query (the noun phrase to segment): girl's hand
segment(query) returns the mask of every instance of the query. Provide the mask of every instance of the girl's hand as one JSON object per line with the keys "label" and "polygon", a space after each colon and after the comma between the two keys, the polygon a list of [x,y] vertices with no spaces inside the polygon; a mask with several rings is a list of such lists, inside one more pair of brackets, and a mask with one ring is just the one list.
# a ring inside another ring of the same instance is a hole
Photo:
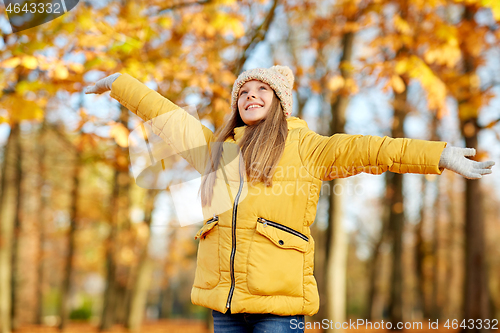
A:
{"label": "girl's hand", "polygon": [[87,94],[95,93],[96,94],[101,94],[107,91],[111,90],[112,83],[122,74],[119,73],[115,73],[105,78],[101,79],[96,82],[94,86],[89,86],[85,88],[84,92]]}
{"label": "girl's hand", "polygon": [[468,179],[477,179],[482,178],[482,175],[492,173],[491,167],[496,163],[492,161],[480,162],[465,158],[465,156],[473,156],[477,153],[474,148],[446,147],[443,151],[439,163],[439,167],[451,170],[459,174]]}

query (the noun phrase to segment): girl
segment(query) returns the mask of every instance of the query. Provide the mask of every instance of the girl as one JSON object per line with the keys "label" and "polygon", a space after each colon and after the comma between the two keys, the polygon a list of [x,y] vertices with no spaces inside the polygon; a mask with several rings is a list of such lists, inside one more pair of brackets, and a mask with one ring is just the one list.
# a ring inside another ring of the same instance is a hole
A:
{"label": "girl", "polygon": [[86,93],[102,93],[111,89],[111,96],[146,121],[154,119],[154,132],[170,143],[203,175],[200,189],[205,221],[195,238],[200,239],[195,277],[191,297],[193,303],[213,309],[215,332],[303,332],[305,315],[313,316],[319,310],[319,296],[313,272],[314,242],[309,229],[314,220],[322,181],[346,177],[362,172],[378,174],[388,171],[402,173],[440,174],[446,167],[472,180],[490,173],[494,162],[475,162],[464,157],[476,155],[474,149],[446,147],[446,143],[410,139],[340,134],[329,137],[319,135],[308,128],[305,121],[291,116],[294,77],[291,70],[284,66],[274,66],[268,69],[258,68],[243,72],[234,83],[232,91],[232,111],[226,125],[215,135],[197,120],[168,100],[127,74],[114,74],[97,82],[95,86],[86,88]]}

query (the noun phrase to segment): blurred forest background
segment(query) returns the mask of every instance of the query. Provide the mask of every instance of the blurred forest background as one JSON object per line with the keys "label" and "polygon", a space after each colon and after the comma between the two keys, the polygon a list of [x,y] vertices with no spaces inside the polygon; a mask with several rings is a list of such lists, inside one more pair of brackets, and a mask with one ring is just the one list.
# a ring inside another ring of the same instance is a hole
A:
{"label": "blurred forest background", "polygon": [[179,319],[189,320],[182,332],[202,332],[210,326],[211,314],[207,309],[192,305],[189,299],[196,261],[197,242],[193,237],[200,225],[180,227],[169,190],[144,189],[136,185],[130,169],[127,137],[142,121],[107,95],[84,95],[82,89],[115,72],[128,73],[179,105],[195,105],[204,124],[216,130],[230,111],[230,87],[243,69],[281,64],[290,66],[296,75],[293,116],[303,117],[318,134],[348,133],[447,141],[449,145],[477,148],[476,160],[493,159],[497,164],[490,175],[472,182],[447,170],[440,176],[406,175],[361,175],[324,184],[312,233],[316,240],[315,275],[320,287],[321,311],[307,321],[362,319],[374,321],[419,321],[457,319],[500,319],[500,176],[500,0],[189,0],[107,1],[81,1],[71,12],[46,24],[13,34],[6,15],[0,16],[0,143],[1,147],[0,216],[0,333],[22,330],[35,333],[37,325],[64,329],[79,322],[99,330],[121,327],[137,332],[143,323],[160,323],[157,331],[174,332],[167,324]]}

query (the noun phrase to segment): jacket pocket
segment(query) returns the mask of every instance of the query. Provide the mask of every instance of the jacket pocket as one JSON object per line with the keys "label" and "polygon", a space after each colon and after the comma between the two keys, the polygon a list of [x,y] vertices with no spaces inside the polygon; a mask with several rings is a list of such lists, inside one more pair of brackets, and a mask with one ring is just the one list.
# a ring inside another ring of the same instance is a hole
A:
{"label": "jacket pocket", "polygon": [[198,247],[197,260],[197,264],[193,286],[202,289],[212,289],[218,284],[220,277],[219,250],[219,235],[218,224],[219,220],[218,216],[214,216],[214,217],[205,222],[202,228],[195,234],[195,239],[200,239]]}
{"label": "jacket pocket", "polygon": [[256,295],[281,295],[303,297],[303,282],[305,253],[309,245],[309,240],[307,236],[297,231],[282,224],[262,218],[257,218],[256,232],[251,243],[249,252],[247,268],[247,284],[250,293]]}

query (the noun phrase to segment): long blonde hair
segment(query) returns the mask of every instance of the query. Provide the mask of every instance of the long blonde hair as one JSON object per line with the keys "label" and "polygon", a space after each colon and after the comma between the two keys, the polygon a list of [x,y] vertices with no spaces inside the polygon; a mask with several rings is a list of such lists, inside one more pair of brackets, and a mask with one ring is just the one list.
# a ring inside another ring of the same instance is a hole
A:
{"label": "long blonde hair", "polygon": [[[273,173],[283,153],[288,132],[288,128],[286,119],[279,98],[274,94],[272,103],[266,117],[255,124],[247,127],[239,144],[245,167],[247,178],[250,183],[262,182],[267,186],[271,186]],[[214,147],[208,155],[207,165],[202,180],[200,188],[202,206],[204,207],[212,202],[213,194],[213,189],[216,179],[216,171],[221,159],[223,148],[222,143],[234,133],[234,128],[245,125],[238,110],[232,113],[226,125],[221,128],[216,135],[216,140],[211,144]]]}

